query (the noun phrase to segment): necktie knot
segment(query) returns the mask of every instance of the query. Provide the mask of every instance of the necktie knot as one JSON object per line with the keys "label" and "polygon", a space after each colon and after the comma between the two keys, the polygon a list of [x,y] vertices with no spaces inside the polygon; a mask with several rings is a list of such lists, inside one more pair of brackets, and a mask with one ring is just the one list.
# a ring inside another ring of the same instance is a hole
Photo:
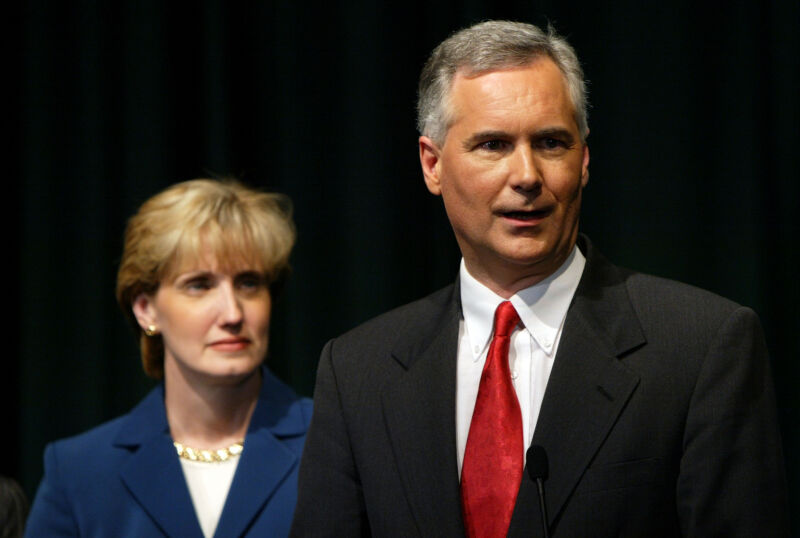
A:
{"label": "necktie knot", "polygon": [[495,336],[509,336],[520,321],[519,315],[510,301],[503,301],[496,309],[494,322],[495,326],[494,333]]}

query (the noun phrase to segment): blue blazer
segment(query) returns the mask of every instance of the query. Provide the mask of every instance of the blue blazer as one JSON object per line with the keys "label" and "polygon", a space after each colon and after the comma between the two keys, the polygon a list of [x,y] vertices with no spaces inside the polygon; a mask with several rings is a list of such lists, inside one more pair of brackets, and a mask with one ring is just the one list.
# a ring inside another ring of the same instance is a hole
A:
{"label": "blue blazer", "polygon": [[[129,413],[75,437],[51,443],[45,450],[45,473],[35,498],[26,528],[26,536],[86,536],[145,537],[152,536],[203,537],[179,461],[169,434],[162,384],[156,388]],[[216,537],[261,536],[287,536],[296,502],[298,466],[311,414],[311,400],[300,397],[263,367],[263,383],[245,440],[243,451],[215,533]]]}

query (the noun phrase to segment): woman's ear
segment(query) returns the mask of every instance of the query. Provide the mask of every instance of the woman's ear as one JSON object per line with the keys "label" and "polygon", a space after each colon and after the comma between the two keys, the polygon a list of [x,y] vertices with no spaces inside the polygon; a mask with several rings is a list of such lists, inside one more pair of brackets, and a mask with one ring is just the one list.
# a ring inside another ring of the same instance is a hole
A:
{"label": "woman's ear", "polygon": [[135,297],[132,303],[132,311],[141,329],[146,333],[157,331],[158,329],[157,323],[158,321],[155,308],[153,302],[153,297],[145,293],[141,293]]}

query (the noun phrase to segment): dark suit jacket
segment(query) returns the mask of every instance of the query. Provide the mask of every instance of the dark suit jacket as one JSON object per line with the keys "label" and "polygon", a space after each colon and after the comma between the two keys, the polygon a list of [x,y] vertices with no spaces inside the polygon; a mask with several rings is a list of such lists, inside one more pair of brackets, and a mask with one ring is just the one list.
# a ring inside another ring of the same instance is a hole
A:
{"label": "dark suit jacket", "polygon": [[[545,448],[550,459],[546,495],[551,535],[564,537],[743,536],[782,536],[788,534],[784,471],[768,357],[759,323],[753,311],[691,286],[623,270],[609,263],[582,237],[579,244],[587,257],[586,268],[568,313],[532,442]],[[292,530],[292,536],[462,536],[464,532],[460,508],[455,431],[456,349],[461,310],[458,284],[383,315],[328,343],[321,356],[315,395],[315,410],[301,466],[298,504]],[[537,488],[524,472],[508,536],[541,536]]]}
{"label": "dark suit jacket", "polygon": [[[26,530],[26,537],[69,536],[116,537],[148,537],[152,536],[203,537],[179,461],[169,435],[162,385],[155,389],[128,414],[75,437],[53,443],[45,450],[45,474],[34,501]],[[296,499],[297,469],[311,413],[311,401],[299,397],[263,367],[262,388],[251,421],[244,446],[215,536],[287,536]]]}

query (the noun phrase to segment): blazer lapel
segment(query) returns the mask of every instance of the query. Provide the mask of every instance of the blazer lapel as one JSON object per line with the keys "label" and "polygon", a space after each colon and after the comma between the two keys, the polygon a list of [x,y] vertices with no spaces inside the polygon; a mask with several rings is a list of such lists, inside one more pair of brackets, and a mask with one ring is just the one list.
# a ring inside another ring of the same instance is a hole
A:
{"label": "blazer lapel", "polygon": [[133,452],[120,471],[120,477],[134,498],[166,535],[177,537],[203,537],[179,462],[169,436],[163,400],[163,386],[156,389],[132,411],[114,442],[115,446],[126,447]]}
{"label": "blazer lapel", "polygon": [[276,489],[285,479],[297,462],[297,458],[277,439],[266,429],[247,436],[243,452],[215,533],[218,536],[242,536]]}
{"label": "blazer lapel", "polygon": [[241,457],[216,530],[215,536],[243,536],[247,530],[276,490],[299,463],[296,455],[283,444],[282,438],[304,435],[305,423],[299,406],[291,406],[294,396],[287,393],[287,388],[279,383],[266,368],[262,368],[263,380],[258,402],[253,414]]}
{"label": "blazer lapel", "polygon": [[457,283],[440,307],[441,314],[428,330],[405,348],[396,350],[394,357],[406,371],[399,378],[386,386],[382,396],[384,415],[396,462],[409,504],[422,536],[455,536],[463,534],[455,440],[455,402],[456,356],[460,310],[459,289]]}
{"label": "blazer lapel", "polygon": [[[546,483],[546,495],[549,523],[557,520],[569,497],[638,385],[639,376],[627,368],[619,358],[627,352],[646,343],[638,319],[630,304],[622,278],[617,269],[597,254],[583,237],[588,252],[585,271],[568,314],[534,434],[532,444],[544,446],[549,462],[549,477]],[[527,470],[522,481],[508,536],[531,536],[541,532],[541,520],[538,508],[538,494],[535,483],[527,477]]]}

